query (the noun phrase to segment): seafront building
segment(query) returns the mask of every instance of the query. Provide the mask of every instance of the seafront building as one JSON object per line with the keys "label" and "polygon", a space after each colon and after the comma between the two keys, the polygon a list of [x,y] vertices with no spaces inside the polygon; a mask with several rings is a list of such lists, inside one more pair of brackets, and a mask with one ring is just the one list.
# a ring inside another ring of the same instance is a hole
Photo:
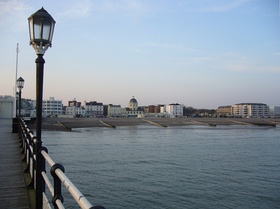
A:
{"label": "seafront building", "polygon": [[85,116],[88,117],[103,117],[103,103],[95,101],[84,101]]}
{"label": "seafront building", "polygon": [[160,113],[160,108],[166,105],[147,105],[149,106],[145,107],[145,113]]}
{"label": "seafront building", "polygon": [[[14,110],[13,111],[14,105],[14,97],[10,96],[0,96],[0,118],[12,118]],[[35,101],[35,100],[26,99],[22,98],[21,101],[21,116],[30,118],[35,117],[36,112],[35,111],[35,106],[36,108]],[[19,112],[18,108],[19,108],[18,104],[18,100],[17,98],[16,107],[16,111],[15,115],[17,116]]]}
{"label": "seafront building", "polygon": [[71,107],[69,106],[81,107],[81,102],[76,101],[75,97],[74,100],[70,101],[68,101],[68,106]]}
{"label": "seafront building", "polygon": [[63,107],[62,100],[55,100],[55,98],[54,97],[50,97],[49,100],[43,100],[43,106],[42,104],[43,108],[42,106],[43,110],[43,113],[42,113],[44,117],[53,117],[59,115],[61,115],[63,113],[63,109],[62,109]]}
{"label": "seafront building", "polygon": [[240,103],[232,106],[232,114],[233,116],[244,117],[269,117],[269,107],[267,104],[259,103]]}
{"label": "seafront building", "polygon": [[68,101],[68,105],[69,106],[65,107],[65,113],[67,116],[78,117],[84,117],[86,114],[86,110],[81,106],[81,102],[76,101],[76,99],[75,99],[71,101]]}
{"label": "seafront building", "polygon": [[[215,114],[209,115],[202,115],[197,111],[193,114],[187,114],[186,111],[188,108],[181,104],[173,103],[166,105],[162,104],[143,106],[138,106],[138,102],[134,96],[129,100],[128,107],[123,108],[119,105],[110,104],[108,105],[103,105],[103,103],[94,101],[85,101],[83,106],[75,99],[68,102],[68,106],[63,107],[62,100],[57,100],[53,97],[43,101],[43,117],[115,117],[168,117],[172,118],[189,116],[190,117],[211,117]],[[280,117],[280,106],[268,106],[267,104],[259,103],[239,103],[233,105],[219,106],[216,110],[216,116],[221,117],[250,117],[254,118],[263,117]],[[12,118],[14,113],[13,111],[14,105],[14,97],[10,96],[0,96],[0,118]],[[21,115],[24,117],[36,118],[36,101],[22,98],[21,109]]]}
{"label": "seafront building", "polygon": [[270,106],[270,116],[275,117],[280,117],[280,106]]}
{"label": "seafront building", "polygon": [[[36,104],[36,100],[26,99],[22,99],[21,104],[21,116],[28,118],[35,118],[36,116],[36,109],[35,111]],[[17,107],[18,109],[18,106]]]}
{"label": "seafront building", "polygon": [[75,106],[67,106],[65,110],[65,114],[68,115],[72,115],[74,118],[76,115],[76,111],[77,107]]}
{"label": "seafront building", "polygon": [[231,116],[232,114],[232,105],[228,105],[224,106],[219,106],[216,111],[216,115],[221,116]]}
{"label": "seafront building", "polygon": [[183,117],[183,108],[184,106],[180,104],[176,103],[171,103],[173,104],[165,105],[161,106],[160,109],[161,117],[171,117],[169,118]]}
{"label": "seafront building", "polygon": [[126,116],[129,117],[144,117],[144,113],[143,109],[139,108],[138,106],[138,102],[134,97],[133,95],[133,99],[132,97],[129,102],[129,106],[130,107],[126,108]]}
{"label": "seafront building", "polygon": [[181,117],[183,116],[183,105],[181,104],[175,103],[173,103],[166,106],[166,112],[168,115],[168,116],[172,118]]}
{"label": "seafront building", "polygon": [[13,116],[13,111],[14,97],[6,95],[4,96],[0,96],[0,118],[12,118]]}
{"label": "seafront building", "polygon": [[122,106],[118,105],[109,104],[107,108],[107,116],[110,117],[121,117],[122,114],[121,107]]}
{"label": "seafront building", "polygon": [[86,110],[82,107],[72,106],[68,106],[67,108],[66,106],[65,114],[69,116],[76,117],[84,117],[86,114]]}

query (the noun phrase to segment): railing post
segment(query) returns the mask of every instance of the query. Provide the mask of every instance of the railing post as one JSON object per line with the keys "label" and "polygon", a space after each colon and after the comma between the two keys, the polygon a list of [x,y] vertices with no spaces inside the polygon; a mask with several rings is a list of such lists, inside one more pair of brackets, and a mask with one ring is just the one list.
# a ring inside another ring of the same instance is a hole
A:
{"label": "railing post", "polygon": [[28,189],[34,189],[36,188],[35,184],[36,182],[34,181],[36,173],[35,171],[36,167],[36,161],[34,157],[36,156],[35,151],[36,153],[35,147],[36,135],[35,137],[32,132],[31,130],[29,134],[32,133],[32,137],[29,135],[30,138],[29,139],[30,146],[32,147],[32,151],[30,147],[29,146],[30,155],[29,170],[31,178],[31,181],[27,186]]}
{"label": "railing post", "polygon": [[51,168],[50,172],[53,177],[54,181],[54,195],[52,201],[52,202],[55,207],[55,209],[58,209],[56,202],[57,199],[61,200],[62,204],[64,201],[64,199],[61,193],[61,181],[58,177],[55,172],[56,169],[60,169],[64,174],[65,170],[64,167],[60,164],[54,164]]}
{"label": "railing post", "polygon": [[31,143],[31,137],[30,133],[32,133],[32,131],[30,131],[30,130],[27,126],[26,131],[24,142],[25,140],[26,153],[25,151],[26,159],[27,167],[25,168],[24,173],[28,173],[30,170],[30,165],[31,159],[30,161],[31,156],[30,158],[30,152],[32,157],[33,157],[32,154],[33,154],[30,149]]}

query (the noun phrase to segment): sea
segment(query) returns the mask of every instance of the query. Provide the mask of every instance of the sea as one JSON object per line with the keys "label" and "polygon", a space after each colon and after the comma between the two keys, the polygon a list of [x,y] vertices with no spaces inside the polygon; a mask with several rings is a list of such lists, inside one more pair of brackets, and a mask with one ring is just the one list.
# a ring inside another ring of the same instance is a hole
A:
{"label": "sea", "polygon": [[[203,126],[184,126],[164,128],[150,125],[142,126],[127,126],[112,128],[83,128],[75,129],[71,132],[45,131],[42,134],[43,145],[47,147],[51,158],[57,163],[61,163],[65,168],[65,172],[68,177],[93,205],[101,205],[107,209],[177,209],[200,208],[212,209],[217,208],[233,209],[240,208],[269,209],[280,208],[280,127],[234,126],[219,126],[215,127]],[[80,208],[72,199],[65,188],[63,194],[66,208]]]}

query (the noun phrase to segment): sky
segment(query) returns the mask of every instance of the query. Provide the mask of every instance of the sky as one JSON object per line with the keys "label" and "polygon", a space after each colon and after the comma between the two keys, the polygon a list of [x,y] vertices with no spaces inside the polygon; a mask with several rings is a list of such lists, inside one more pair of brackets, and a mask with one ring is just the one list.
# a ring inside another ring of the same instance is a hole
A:
{"label": "sky", "polygon": [[65,1],[49,0],[0,0],[0,95],[13,95],[16,77],[16,47],[19,42],[18,65],[17,77],[23,77],[25,81],[22,98],[36,99],[36,69],[35,60],[37,56],[34,50],[29,44],[29,35],[27,18],[43,6],[56,21],[52,45],[45,53],[44,80],[44,90],[43,99],[54,97],[58,100],[62,100],[65,106],[69,100],[103,102],[103,104],[119,104],[123,107],[128,106],[129,101],[133,96],[137,99],[139,106],[178,103],[197,108],[212,108],[244,102],[254,102],[263,103],[274,106],[280,106],[280,31],[279,0],[121,0],[69,0]]}

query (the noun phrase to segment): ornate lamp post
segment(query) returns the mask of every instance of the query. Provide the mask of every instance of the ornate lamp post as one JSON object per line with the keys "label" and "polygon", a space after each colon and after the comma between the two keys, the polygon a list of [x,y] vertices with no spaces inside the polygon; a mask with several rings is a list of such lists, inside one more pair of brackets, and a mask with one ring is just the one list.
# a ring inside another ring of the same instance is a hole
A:
{"label": "ornate lamp post", "polygon": [[17,79],[17,86],[19,90],[19,106],[18,104],[19,108],[19,112],[18,117],[19,119],[21,115],[21,98],[22,90],[24,86],[24,79],[21,77]]}
{"label": "ornate lamp post", "polygon": [[49,13],[42,7],[42,8],[28,18],[30,39],[30,45],[32,45],[35,50],[37,55],[37,59],[35,60],[36,66],[36,141],[35,146],[36,160],[35,164],[36,172],[36,177],[35,188],[36,192],[35,205],[37,209],[43,208],[43,195],[42,195],[45,190],[45,184],[41,172],[45,170],[45,163],[42,155],[41,154],[42,144],[41,137],[42,115],[43,86],[43,81],[44,65],[45,61],[43,57],[45,52],[52,44],[52,39],[54,31],[55,21]]}
{"label": "ornate lamp post", "polygon": [[20,124],[21,110],[21,102],[22,104],[21,98],[22,90],[24,86],[24,79],[21,77],[17,79],[17,86],[19,90],[19,94],[18,107],[19,110],[18,115],[18,130],[19,128],[18,132],[20,135],[20,140],[21,138]]}
{"label": "ornate lamp post", "polygon": [[21,143],[22,141],[22,133],[20,129],[21,129],[20,121],[21,113],[21,102],[22,104],[21,98],[22,90],[24,86],[24,79],[21,77],[17,79],[17,86],[19,90],[19,94],[18,107],[18,130],[20,141]]}

